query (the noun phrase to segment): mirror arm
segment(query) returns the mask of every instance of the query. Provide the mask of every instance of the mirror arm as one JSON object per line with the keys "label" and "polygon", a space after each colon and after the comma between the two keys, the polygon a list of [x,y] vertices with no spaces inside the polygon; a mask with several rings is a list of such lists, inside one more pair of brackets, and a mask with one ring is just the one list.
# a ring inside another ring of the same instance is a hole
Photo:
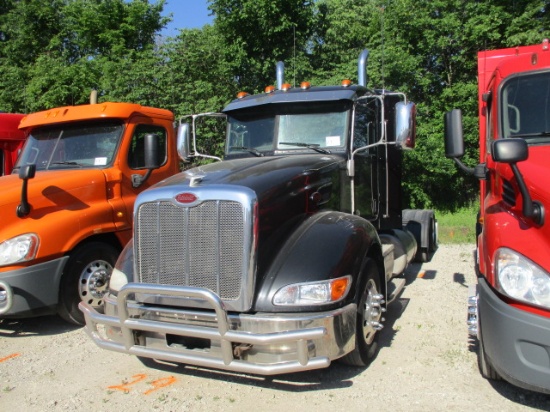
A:
{"label": "mirror arm", "polygon": [[542,205],[537,202],[533,202],[530,195],[522,175],[518,168],[516,163],[509,163],[512,170],[522,197],[522,202],[523,214],[528,218],[532,220],[536,224],[541,226],[544,222],[544,210]]}
{"label": "mirror arm", "polygon": [[487,176],[487,171],[486,164],[484,163],[479,164],[474,167],[468,167],[457,158],[453,156],[452,160],[454,160],[461,170],[462,170],[466,173],[472,175],[478,179],[481,180],[486,180]]}

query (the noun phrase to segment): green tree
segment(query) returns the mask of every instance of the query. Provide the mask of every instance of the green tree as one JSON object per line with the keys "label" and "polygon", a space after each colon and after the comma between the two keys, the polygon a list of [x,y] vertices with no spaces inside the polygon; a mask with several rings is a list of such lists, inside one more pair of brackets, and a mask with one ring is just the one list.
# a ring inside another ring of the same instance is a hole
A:
{"label": "green tree", "polygon": [[46,2],[41,0],[5,0],[2,4],[0,20],[0,70],[9,74],[0,80],[0,109],[12,111],[34,111],[57,106],[77,104],[87,101],[91,88],[104,87],[99,94],[113,93],[112,86],[104,83],[102,76],[116,63],[142,60],[135,55],[148,52],[154,47],[156,34],[169,20],[161,15],[165,0],[151,4],[146,0],[51,0]]}
{"label": "green tree", "polygon": [[471,167],[478,162],[477,89],[477,51],[539,42],[548,35],[548,2],[539,0],[516,1],[412,0],[320,0],[319,5],[319,23],[316,28],[314,68],[322,79],[328,79],[333,83],[338,78],[353,76],[355,68],[350,57],[366,46],[371,52],[369,59],[369,87],[381,87],[405,92],[418,106],[417,148],[405,155],[405,193],[409,207],[433,207],[452,210],[469,203],[477,196],[478,182],[457,169],[453,162],[444,158],[443,141],[443,114],[456,106],[463,110],[466,145],[466,154],[463,160]]}
{"label": "green tree", "polygon": [[215,15],[214,24],[224,38],[225,46],[224,52],[226,62],[231,65],[233,76],[239,88],[251,92],[261,91],[266,86],[274,83],[276,62],[280,60],[287,62],[288,72],[299,78],[310,69],[307,57],[309,44],[314,29],[315,5],[312,0],[211,0],[209,8]]}

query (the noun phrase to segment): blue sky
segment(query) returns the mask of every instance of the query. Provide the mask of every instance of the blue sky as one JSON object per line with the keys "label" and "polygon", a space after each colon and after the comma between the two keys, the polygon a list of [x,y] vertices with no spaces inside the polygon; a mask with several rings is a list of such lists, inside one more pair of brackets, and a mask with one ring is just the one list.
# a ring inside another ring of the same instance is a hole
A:
{"label": "blue sky", "polygon": [[211,24],[213,20],[213,17],[209,15],[207,0],[167,0],[164,7],[164,11],[163,15],[169,15],[171,12],[173,21],[162,31],[162,34],[166,36],[176,36],[178,33],[178,29],[187,28],[200,28],[207,24]]}

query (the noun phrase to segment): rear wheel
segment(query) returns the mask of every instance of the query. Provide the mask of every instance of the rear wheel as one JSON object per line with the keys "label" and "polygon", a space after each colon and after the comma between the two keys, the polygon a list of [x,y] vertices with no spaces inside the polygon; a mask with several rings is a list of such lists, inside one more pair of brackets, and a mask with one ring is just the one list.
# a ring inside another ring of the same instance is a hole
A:
{"label": "rear wheel", "polygon": [[110,277],[119,252],[111,245],[100,242],[92,242],[76,248],[71,255],[64,269],[61,281],[58,312],[63,319],[74,324],[83,325],[85,322],[83,313],[79,310],[78,305],[81,301],[85,301],[95,309],[101,311],[103,307],[103,297],[107,291]]}
{"label": "rear wheel", "polygon": [[378,339],[379,335],[378,331],[382,329],[382,323],[383,319],[382,314],[384,310],[383,306],[384,301],[380,286],[380,277],[375,263],[372,259],[368,259],[365,266],[365,270],[366,280],[362,292],[359,296],[357,306],[358,311],[356,325],[356,336],[355,349],[340,360],[349,365],[362,367],[366,366],[373,360],[377,353],[378,349]]}

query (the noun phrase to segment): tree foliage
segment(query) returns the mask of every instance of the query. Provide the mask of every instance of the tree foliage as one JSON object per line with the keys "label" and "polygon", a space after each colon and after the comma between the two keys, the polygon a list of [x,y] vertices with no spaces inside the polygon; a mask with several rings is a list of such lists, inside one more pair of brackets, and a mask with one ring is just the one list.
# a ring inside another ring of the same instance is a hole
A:
{"label": "tree foliage", "polygon": [[[368,87],[402,91],[417,104],[417,148],[405,155],[405,191],[408,207],[434,207],[448,211],[469,203],[477,196],[478,184],[474,178],[464,175],[443,153],[443,114],[454,107],[463,109],[466,148],[465,163],[473,167],[477,162],[477,51],[539,43],[550,34],[549,0],[207,0],[215,22],[200,29],[183,29],[172,39],[159,36],[169,19],[162,16],[165,0],[0,0],[0,111],[27,112],[87,102],[91,88],[97,89],[101,100],[128,101],[171,109],[178,116],[191,113],[219,111],[239,91],[257,92],[275,81],[275,63],[280,60],[285,62],[288,82],[295,84],[308,79],[315,85],[337,84],[344,78],[357,80],[357,57],[362,49],[369,48]],[[215,127],[207,126],[203,134],[204,150],[219,155],[223,144]]]}
{"label": "tree foliage", "polygon": [[[125,62],[139,60],[154,46],[156,35],[167,22],[167,18],[161,16],[164,0],[151,4],[145,0],[133,0],[129,2],[122,0],[3,0],[0,19],[0,67],[8,72],[10,76],[0,79],[0,109],[14,111],[34,111],[52,106],[78,104],[86,101],[91,90],[103,84],[103,72],[114,66],[123,67]],[[99,94],[109,93],[112,89],[108,87]]]}

